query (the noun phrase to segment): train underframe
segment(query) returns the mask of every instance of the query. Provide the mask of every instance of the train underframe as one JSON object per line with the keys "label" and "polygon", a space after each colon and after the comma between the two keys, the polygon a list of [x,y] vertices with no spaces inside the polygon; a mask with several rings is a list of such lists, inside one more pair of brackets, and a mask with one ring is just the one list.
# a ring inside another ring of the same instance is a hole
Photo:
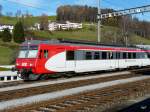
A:
{"label": "train underframe", "polygon": [[17,76],[26,81],[31,80],[39,80],[41,76],[40,74],[33,74],[31,69],[27,70],[29,69],[21,69],[20,72],[19,70],[17,74],[19,75]]}

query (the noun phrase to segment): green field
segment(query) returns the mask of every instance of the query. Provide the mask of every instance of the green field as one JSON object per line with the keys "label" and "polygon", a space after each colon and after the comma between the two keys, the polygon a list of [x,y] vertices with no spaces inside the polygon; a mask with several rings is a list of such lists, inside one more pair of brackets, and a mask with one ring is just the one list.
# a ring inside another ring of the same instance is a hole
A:
{"label": "green field", "polygon": [[14,43],[5,43],[0,40],[0,65],[2,65],[13,64],[14,60],[14,58],[17,54],[17,53],[19,46],[18,44]]}
{"label": "green field", "polygon": [[13,50],[7,47],[0,46],[0,65],[3,65],[10,64],[11,58],[11,56],[13,52]]}
{"label": "green field", "polygon": [[[10,24],[15,25],[16,24],[18,20],[21,20],[19,18],[13,17],[9,17],[3,16],[1,17],[0,18],[0,24]],[[27,20],[28,22],[33,24],[37,22],[40,22],[40,17],[38,16],[36,17],[31,17]],[[55,21],[56,20],[56,16],[49,16],[48,19],[52,21]],[[26,20],[26,19],[25,18],[25,20]]]}

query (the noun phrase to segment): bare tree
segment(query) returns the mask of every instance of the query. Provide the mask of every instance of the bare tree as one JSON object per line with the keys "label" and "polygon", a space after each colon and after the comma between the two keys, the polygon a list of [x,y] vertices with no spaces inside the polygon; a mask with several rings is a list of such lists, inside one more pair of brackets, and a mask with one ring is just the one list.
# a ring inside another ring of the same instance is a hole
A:
{"label": "bare tree", "polygon": [[121,38],[123,44],[128,45],[129,43],[130,37],[129,39],[130,33],[131,21],[131,17],[129,16],[123,16],[121,20],[120,19],[120,24],[119,25],[121,29],[122,36],[122,40]]}
{"label": "bare tree", "polygon": [[48,23],[49,25],[48,16],[46,14],[42,14],[40,18],[40,26],[41,30],[48,30]]}
{"label": "bare tree", "polygon": [[21,17],[22,12],[20,11],[22,10],[17,10],[16,14],[15,14],[17,18]]}
{"label": "bare tree", "polygon": [[22,15],[23,17],[22,16],[24,27],[27,31],[30,27],[34,26],[34,21],[32,21],[33,15],[29,14],[28,10],[27,12],[26,10],[26,14]]}

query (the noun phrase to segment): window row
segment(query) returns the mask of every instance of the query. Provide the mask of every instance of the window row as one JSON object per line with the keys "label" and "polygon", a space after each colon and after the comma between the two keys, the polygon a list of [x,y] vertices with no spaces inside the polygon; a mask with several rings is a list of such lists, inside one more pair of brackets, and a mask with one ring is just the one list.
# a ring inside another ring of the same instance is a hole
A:
{"label": "window row", "polygon": [[143,59],[148,58],[146,53],[143,53],[141,52],[136,53],[132,52],[134,53],[128,52],[111,52],[107,51],[109,52],[105,51],[84,51],[78,50],[80,51],[67,51],[66,54],[66,59],[69,60],[92,60],[107,59]]}

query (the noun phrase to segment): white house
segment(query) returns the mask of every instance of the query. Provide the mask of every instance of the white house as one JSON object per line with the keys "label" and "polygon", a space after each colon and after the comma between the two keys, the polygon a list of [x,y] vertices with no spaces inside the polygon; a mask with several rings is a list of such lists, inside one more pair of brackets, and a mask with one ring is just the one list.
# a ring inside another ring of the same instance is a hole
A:
{"label": "white house", "polygon": [[50,31],[54,31],[57,30],[58,26],[59,25],[55,22],[49,22],[48,27],[49,32]]}
{"label": "white house", "polygon": [[14,26],[12,25],[8,25],[10,24],[6,25],[8,24],[0,24],[0,31],[4,31],[4,29],[8,28],[10,30],[11,34],[14,28]]}
{"label": "white house", "polygon": [[[48,28],[49,31],[61,30],[74,29],[82,29],[83,27],[82,23],[72,23],[68,21],[64,22],[53,22],[49,21]],[[34,27],[36,27],[34,28],[36,29],[32,28],[34,31],[35,29],[40,30],[40,24],[39,23],[35,23]]]}
{"label": "white house", "polygon": [[66,21],[66,24],[68,24],[69,28],[76,29],[82,29],[83,28],[82,23],[72,23],[68,21]]}
{"label": "white house", "polygon": [[38,30],[40,30],[40,23],[35,23],[34,27]]}
{"label": "white house", "polygon": [[82,29],[83,28],[82,23],[74,23],[67,21],[63,23],[58,23],[58,29],[66,30],[67,29]]}

